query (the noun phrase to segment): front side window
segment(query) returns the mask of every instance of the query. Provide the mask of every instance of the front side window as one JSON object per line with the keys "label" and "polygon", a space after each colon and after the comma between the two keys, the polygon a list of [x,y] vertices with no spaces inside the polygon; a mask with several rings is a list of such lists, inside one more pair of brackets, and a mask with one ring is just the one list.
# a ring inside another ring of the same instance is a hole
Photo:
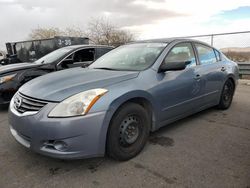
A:
{"label": "front side window", "polygon": [[186,62],[187,67],[191,67],[196,66],[196,61],[195,57],[191,43],[180,43],[182,44],[178,44],[174,47],[171,50],[168,54],[164,62]]}
{"label": "front side window", "polygon": [[86,48],[88,49],[84,49],[78,50],[75,52],[66,57],[64,60],[57,65],[60,68],[66,69],[69,68],[81,66],[85,67],[92,63],[94,61],[95,57],[95,49],[93,48]]}
{"label": "front side window", "polygon": [[74,53],[74,56],[73,61],[76,62],[81,62],[90,61],[94,61],[95,52],[94,48],[89,48],[91,49],[86,49],[80,50]]}
{"label": "front side window", "polygon": [[197,48],[198,56],[199,56],[200,64],[203,65],[210,64],[218,62],[217,61],[214,50],[211,48],[207,46],[200,44],[195,44],[196,48]]}
{"label": "front side window", "polygon": [[100,69],[119,70],[136,71],[140,71],[144,70],[148,68],[154,63],[165,47],[166,47],[167,43],[136,43],[134,44],[130,44],[121,46],[115,49],[104,55],[98,59],[91,65],[90,64],[90,68]]}

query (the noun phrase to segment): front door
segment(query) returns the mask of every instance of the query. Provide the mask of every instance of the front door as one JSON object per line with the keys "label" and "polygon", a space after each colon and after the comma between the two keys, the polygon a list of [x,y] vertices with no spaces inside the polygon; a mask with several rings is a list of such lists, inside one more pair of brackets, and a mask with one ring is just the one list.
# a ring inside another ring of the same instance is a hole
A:
{"label": "front door", "polygon": [[67,57],[61,62],[57,65],[57,68],[58,70],[71,68],[78,67],[86,67],[90,65],[95,59],[95,49],[93,48],[84,48],[86,49],[82,49],[78,50],[71,54]]}
{"label": "front door", "polygon": [[193,109],[200,105],[198,100],[202,95],[204,91],[204,82],[202,77],[197,70],[197,63],[196,58],[194,54],[193,48],[191,43],[186,42],[184,43],[180,43],[173,47],[168,54],[163,62],[165,63],[172,62],[186,62],[187,66],[185,70],[172,71],[168,71],[164,73],[158,73],[157,76],[158,83],[157,90],[157,99],[159,104],[161,108],[161,114],[160,121],[164,122],[173,119],[177,119],[183,116],[188,113],[192,113]]}

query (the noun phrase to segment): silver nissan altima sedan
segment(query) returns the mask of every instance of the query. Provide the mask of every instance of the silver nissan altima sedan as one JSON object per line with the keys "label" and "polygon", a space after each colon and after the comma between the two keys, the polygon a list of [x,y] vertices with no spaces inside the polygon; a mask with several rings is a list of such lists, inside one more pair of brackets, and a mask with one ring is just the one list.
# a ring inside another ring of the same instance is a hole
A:
{"label": "silver nissan altima sedan", "polygon": [[223,110],[229,108],[232,101],[238,78],[238,68],[237,64],[229,60],[218,50],[202,42],[185,39],[161,39],[136,42],[118,47],[97,60],[89,68],[76,68],[49,74],[35,79],[23,85],[12,99],[9,110],[9,121],[11,133],[18,142],[29,149],[41,154],[57,158],[69,159],[93,157],[107,155],[118,160],[127,160],[133,158],[144,148],[150,132],[154,131],[170,123],[210,107],[217,107]]}

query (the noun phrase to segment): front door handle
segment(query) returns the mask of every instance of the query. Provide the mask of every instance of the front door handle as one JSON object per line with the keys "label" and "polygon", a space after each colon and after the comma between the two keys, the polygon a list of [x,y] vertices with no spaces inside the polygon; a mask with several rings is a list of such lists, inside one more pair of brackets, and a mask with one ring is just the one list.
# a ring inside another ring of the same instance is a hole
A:
{"label": "front door handle", "polygon": [[221,69],[222,72],[226,71],[226,69],[227,68],[223,67]]}
{"label": "front door handle", "polygon": [[200,74],[195,74],[197,75],[193,78],[196,80],[200,80],[201,76]]}

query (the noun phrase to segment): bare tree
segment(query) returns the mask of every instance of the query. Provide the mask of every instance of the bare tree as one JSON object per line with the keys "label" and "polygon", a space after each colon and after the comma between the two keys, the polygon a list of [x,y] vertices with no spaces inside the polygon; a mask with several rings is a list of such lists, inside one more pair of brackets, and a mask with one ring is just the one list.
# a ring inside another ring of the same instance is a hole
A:
{"label": "bare tree", "polygon": [[29,38],[33,40],[45,39],[55,37],[53,36],[58,36],[63,34],[63,30],[62,32],[59,28],[44,28],[38,27],[40,28],[33,29],[29,35]]}
{"label": "bare tree", "polygon": [[64,30],[57,28],[51,27],[53,28],[41,28],[33,29],[29,35],[29,38],[33,40],[37,40],[42,39],[52,38],[56,36],[63,36],[80,37],[86,37],[86,35],[80,28],[74,27],[69,27]]}
{"label": "bare tree", "polygon": [[129,42],[135,40],[135,35],[130,32],[126,30],[121,29],[117,27],[113,24],[107,19],[103,18],[96,18],[98,19],[93,19],[87,24],[87,28],[85,32],[81,28],[75,27],[69,27],[63,30],[55,27],[49,28],[41,28],[33,29],[29,35],[30,40],[31,39],[44,39],[51,38],[55,36],[61,36],[82,37],[89,37],[92,42],[96,44],[100,44],[118,46]]}
{"label": "bare tree", "polygon": [[62,33],[64,36],[77,37],[86,37],[86,34],[81,28],[77,27],[69,27],[65,29]]}
{"label": "bare tree", "polygon": [[130,33],[129,31],[120,29],[113,24],[108,20],[103,18],[96,18],[98,19],[93,19],[89,22],[87,27],[86,34],[95,44],[101,44],[117,46],[127,43],[134,40],[135,38],[134,34]]}

